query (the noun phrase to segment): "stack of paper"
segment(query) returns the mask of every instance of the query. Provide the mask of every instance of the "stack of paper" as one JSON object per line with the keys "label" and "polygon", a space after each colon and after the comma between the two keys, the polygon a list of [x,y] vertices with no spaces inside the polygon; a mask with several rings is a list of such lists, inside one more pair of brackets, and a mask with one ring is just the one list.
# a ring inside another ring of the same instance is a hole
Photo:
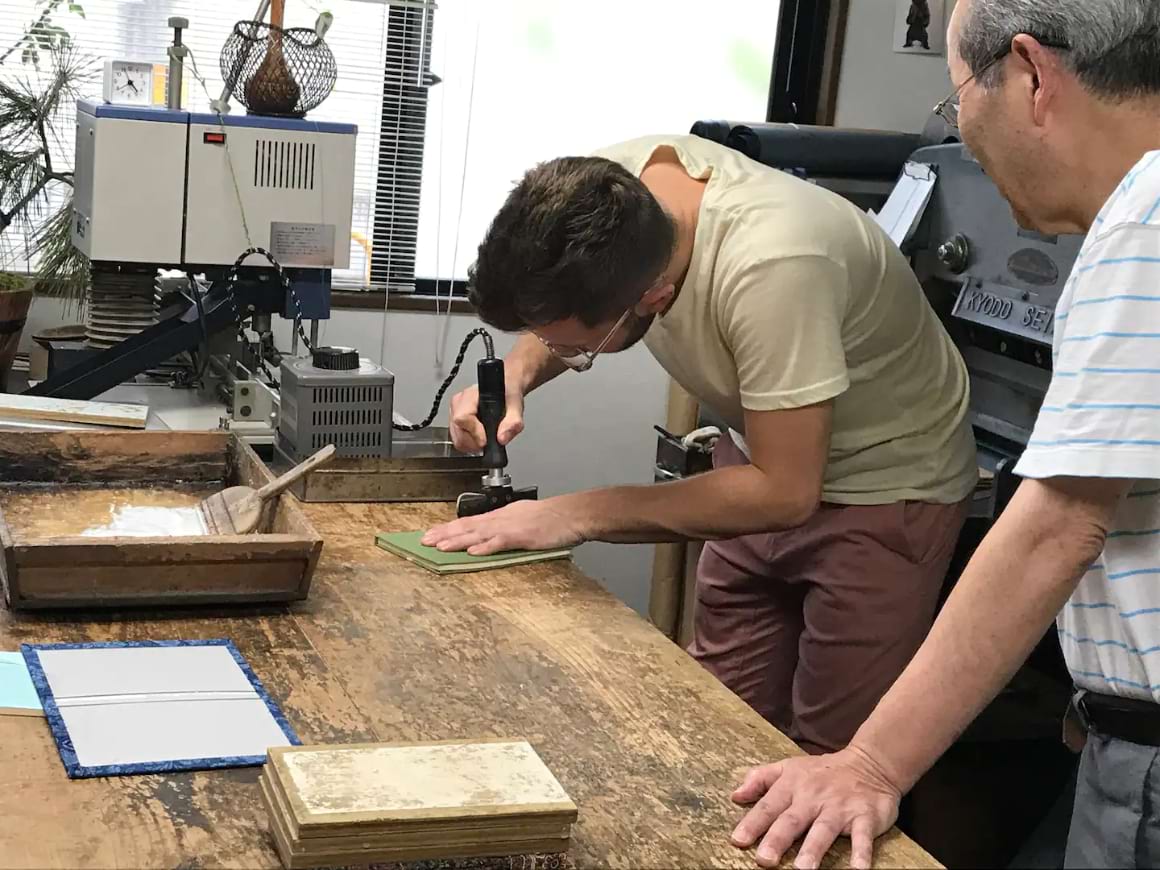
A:
{"label": "stack of paper", "polygon": [[263,796],[270,815],[270,827],[280,859],[289,870],[311,867],[493,856],[565,853],[578,809],[529,744],[518,740],[405,744],[368,744],[271,748],[261,779]]}

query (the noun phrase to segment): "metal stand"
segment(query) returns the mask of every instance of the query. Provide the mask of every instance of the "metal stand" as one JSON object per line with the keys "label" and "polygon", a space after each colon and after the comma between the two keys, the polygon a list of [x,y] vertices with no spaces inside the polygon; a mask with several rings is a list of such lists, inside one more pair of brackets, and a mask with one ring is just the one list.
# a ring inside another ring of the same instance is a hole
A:
{"label": "metal stand", "polygon": [[182,44],[182,30],[189,28],[189,19],[177,16],[168,18],[168,26],[174,30],[173,44],[167,50],[169,61],[167,105],[170,110],[180,110],[183,81],[183,70],[184,60],[188,53],[188,49]]}

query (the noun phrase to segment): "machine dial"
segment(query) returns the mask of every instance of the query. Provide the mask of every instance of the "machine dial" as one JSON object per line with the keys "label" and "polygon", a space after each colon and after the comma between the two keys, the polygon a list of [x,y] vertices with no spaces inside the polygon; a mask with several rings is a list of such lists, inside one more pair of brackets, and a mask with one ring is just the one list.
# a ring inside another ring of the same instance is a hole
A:
{"label": "machine dial", "polygon": [[359,369],[360,365],[359,353],[356,349],[347,347],[316,347],[312,355],[312,361],[315,368],[334,371],[351,371]]}

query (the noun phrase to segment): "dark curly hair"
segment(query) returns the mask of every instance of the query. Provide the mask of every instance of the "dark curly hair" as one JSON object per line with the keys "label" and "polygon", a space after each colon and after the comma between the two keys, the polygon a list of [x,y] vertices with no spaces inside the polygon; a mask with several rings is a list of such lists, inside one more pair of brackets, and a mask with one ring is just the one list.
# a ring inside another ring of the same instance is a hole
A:
{"label": "dark curly hair", "polygon": [[615,162],[596,157],[567,157],[544,163],[529,171],[511,193],[488,230],[469,273],[469,298],[483,321],[500,330],[514,332],[575,318],[590,328],[615,317],[634,305],[665,269],[675,248],[676,232],[673,221],[642,181]]}

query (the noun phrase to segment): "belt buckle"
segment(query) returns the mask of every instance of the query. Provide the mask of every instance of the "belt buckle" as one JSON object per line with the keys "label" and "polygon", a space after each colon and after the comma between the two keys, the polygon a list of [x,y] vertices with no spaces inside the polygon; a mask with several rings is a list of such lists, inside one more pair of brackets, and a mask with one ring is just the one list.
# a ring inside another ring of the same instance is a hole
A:
{"label": "belt buckle", "polygon": [[1065,747],[1075,754],[1080,754],[1084,750],[1088,736],[1092,733],[1091,725],[1086,703],[1086,692],[1078,691],[1072,698],[1064,717],[1062,724],[1062,741]]}
{"label": "belt buckle", "polygon": [[1086,731],[1090,732],[1092,729],[1090,712],[1087,705],[1087,698],[1089,693],[1085,690],[1078,690],[1073,697],[1073,706],[1077,714],[1078,719]]}

